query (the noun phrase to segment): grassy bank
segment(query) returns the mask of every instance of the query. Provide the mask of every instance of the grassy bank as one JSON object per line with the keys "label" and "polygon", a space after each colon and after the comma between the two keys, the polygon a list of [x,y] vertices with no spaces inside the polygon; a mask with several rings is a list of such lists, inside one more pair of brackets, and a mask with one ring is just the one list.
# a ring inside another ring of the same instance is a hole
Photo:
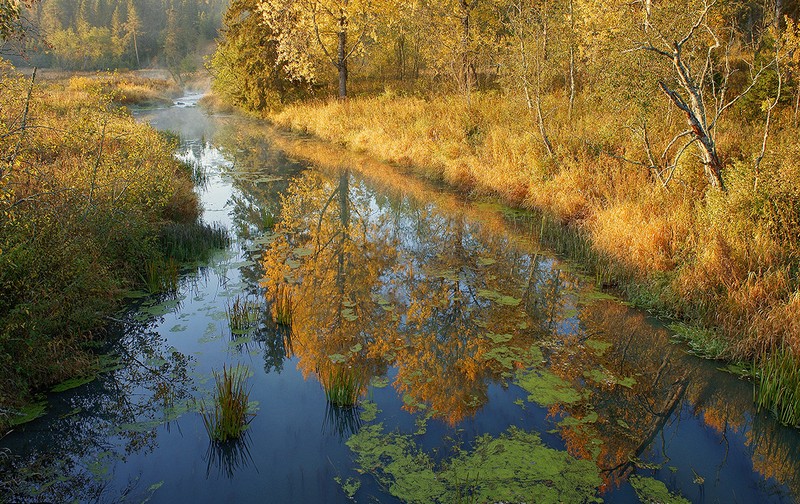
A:
{"label": "grassy bank", "polygon": [[[572,116],[554,103],[564,97],[550,96],[549,135],[556,152],[548,156],[532,119],[521,104],[496,92],[474,95],[469,106],[462,97],[415,98],[386,95],[375,97],[293,105],[270,117],[279,126],[305,132],[407,168],[426,178],[436,179],[477,195],[497,195],[511,205],[537,209],[553,217],[542,225],[568,226],[572,237],[555,248],[591,266],[601,284],[622,287],[634,301],[652,311],[690,321],[707,329],[697,332],[714,341],[715,357],[761,363],[776,351],[800,357],[800,297],[798,275],[800,256],[800,148],[795,141],[791,114],[775,118],[770,138],[770,147],[757,170],[752,167],[763,125],[742,120],[718,131],[719,150],[730,154],[726,161],[727,193],[708,188],[699,162],[685,155],[666,187],[645,166],[631,162],[643,149],[633,127],[619,128],[621,111],[579,100]],[[665,106],[663,128],[682,120]],[[652,139],[662,134],[655,119],[649,133]],[[781,395],[783,403],[799,402],[793,393]],[[769,381],[780,382],[785,379],[771,372]],[[787,374],[787,388],[797,389]],[[776,404],[764,404],[768,409],[784,409]]]}
{"label": "grassy bank", "polygon": [[23,76],[0,60],[0,150],[3,154],[0,163],[0,427],[19,421],[16,409],[32,399],[33,394],[63,380],[91,373],[98,363],[90,348],[102,338],[105,317],[117,307],[125,289],[144,287],[149,273],[169,260],[164,245],[178,225],[195,226],[199,208],[188,169],[173,158],[175,145],[148,126],[139,124],[118,104],[152,100],[163,91],[161,84],[136,81],[117,75],[33,81],[30,76]]}

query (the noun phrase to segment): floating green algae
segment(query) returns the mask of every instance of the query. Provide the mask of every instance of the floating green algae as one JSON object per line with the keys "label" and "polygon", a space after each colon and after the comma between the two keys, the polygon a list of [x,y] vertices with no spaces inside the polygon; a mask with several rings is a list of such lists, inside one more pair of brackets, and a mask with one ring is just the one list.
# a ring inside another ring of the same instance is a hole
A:
{"label": "floating green algae", "polygon": [[613,346],[613,344],[608,342],[593,339],[589,339],[584,342],[586,346],[595,351],[595,353],[599,355],[603,355],[607,350]]}
{"label": "floating green algae", "polygon": [[528,371],[517,374],[517,384],[529,393],[528,400],[536,403],[544,407],[548,407],[558,403],[567,404],[576,403],[583,399],[582,394],[573,388],[568,382],[546,370],[532,369]]}
{"label": "floating green algae", "polygon": [[92,376],[81,377],[70,379],[60,383],[54,386],[51,390],[53,392],[63,392],[80,386],[91,382],[96,379],[96,375],[90,375]]}
{"label": "floating green algae", "polygon": [[24,407],[15,414],[12,414],[9,420],[11,426],[18,426],[29,422],[44,415],[46,413],[47,405],[46,401],[35,402]]}
{"label": "floating green algae", "polygon": [[509,306],[518,306],[522,300],[511,296],[505,295],[496,291],[485,289],[477,289],[477,295],[486,299],[488,299],[498,304]]}
{"label": "floating green algae", "polygon": [[370,400],[366,400],[361,403],[361,411],[359,415],[360,419],[365,423],[370,422],[375,420],[378,414],[382,410],[379,410],[376,403]]}
{"label": "floating green algae", "polygon": [[340,485],[340,486],[349,499],[353,500],[356,493],[360,488],[361,484],[360,480],[353,478],[348,478],[344,480],[338,476],[333,479]]}
{"label": "floating green algae", "polygon": [[394,433],[384,433],[382,423],[365,427],[346,443],[356,455],[359,472],[371,474],[397,498],[408,503],[447,503],[460,501],[466,495],[469,502],[535,502],[540,503],[575,502],[603,502],[597,495],[597,489],[602,483],[597,467],[591,461],[576,459],[566,452],[545,446],[537,433],[529,433],[513,427],[495,439],[488,434],[477,439],[473,448],[469,451],[459,450],[452,457],[437,464],[414,442],[411,436]]}
{"label": "floating green algae", "polygon": [[628,377],[620,378],[616,376],[608,370],[604,368],[595,368],[595,369],[584,371],[583,376],[588,379],[598,384],[615,385],[619,385],[628,388],[632,388],[637,382],[634,377]]}
{"label": "floating green algae", "polygon": [[679,495],[674,494],[669,491],[664,483],[653,478],[636,475],[632,475],[629,480],[639,499],[644,504],[689,504],[690,501]]}

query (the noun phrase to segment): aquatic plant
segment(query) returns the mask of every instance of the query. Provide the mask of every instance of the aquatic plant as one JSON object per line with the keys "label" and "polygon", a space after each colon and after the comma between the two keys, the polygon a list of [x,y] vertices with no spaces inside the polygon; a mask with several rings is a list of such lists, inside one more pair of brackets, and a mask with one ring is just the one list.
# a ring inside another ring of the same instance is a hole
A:
{"label": "aquatic plant", "polygon": [[219,224],[210,225],[202,222],[195,222],[183,223],[178,222],[168,224],[162,227],[160,237],[160,247],[166,257],[172,258],[180,263],[205,259],[212,250],[226,248],[230,243],[230,238],[228,230]]}
{"label": "aquatic plant", "polygon": [[237,295],[232,304],[229,299],[226,309],[226,313],[231,331],[234,333],[244,333],[257,326],[260,319],[261,311],[261,307],[258,302]]}
{"label": "aquatic plant", "polygon": [[273,319],[276,324],[289,327],[292,323],[293,300],[291,287],[285,283],[281,283],[276,288],[272,304],[272,313]]}
{"label": "aquatic plant", "polygon": [[157,259],[150,261],[145,264],[144,282],[147,288],[151,293],[164,292],[172,292],[177,290],[179,278],[179,269],[177,261],[171,257],[165,260],[163,259]]}
{"label": "aquatic plant", "polygon": [[224,442],[238,438],[242,435],[253,416],[249,409],[249,391],[246,386],[249,370],[244,366],[238,364],[234,367],[228,368],[224,365],[222,373],[214,371],[215,389],[213,400],[213,408],[208,407],[203,400],[200,405],[200,411],[205,428],[212,441]]}
{"label": "aquatic plant", "polygon": [[416,503],[489,502],[534,502],[539,503],[578,502],[602,502],[597,489],[603,483],[598,469],[594,462],[573,457],[568,452],[547,447],[536,432],[529,433],[514,427],[497,437],[487,435],[478,437],[471,450],[456,449],[451,457],[438,463],[419,446],[412,435],[384,432],[382,424],[367,425],[345,443],[354,452],[360,472],[372,475],[396,497],[404,502]]}
{"label": "aquatic plant", "polygon": [[664,483],[653,478],[636,475],[631,475],[629,481],[640,501],[644,503],[683,504],[689,504],[689,501],[680,495],[670,492]]}
{"label": "aquatic plant", "polygon": [[785,425],[800,426],[800,368],[797,364],[797,359],[789,347],[784,347],[763,358],[757,363],[755,377],[755,400],[758,408],[770,411]]}
{"label": "aquatic plant", "polygon": [[351,408],[356,405],[362,392],[366,387],[369,381],[368,375],[361,368],[342,365],[338,365],[321,372],[320,379],[324,389],[328,402],[333,405],[342,408]]}

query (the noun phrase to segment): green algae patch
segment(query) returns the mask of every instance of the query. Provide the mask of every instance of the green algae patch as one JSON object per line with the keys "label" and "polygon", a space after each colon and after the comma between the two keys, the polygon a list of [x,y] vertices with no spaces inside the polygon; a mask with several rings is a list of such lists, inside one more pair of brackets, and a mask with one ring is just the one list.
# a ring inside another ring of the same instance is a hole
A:
{"label": "green algae patch", "polygon": [[605,368],[595,368],[595,369],[584,371],[583,376],[588,379],[598,384],[613,385],[619,385],[628,388],[632,388],[637,382],[634,377],[630,377],[618,378]]}
{"label": "green algae patch", "polygon": [[417,503],[442,502],[447,490],[432,468],[432,461],[416,445],[409,436],[383,432],[383,424],[365,426],[345,443],[356,455],[356,462],[361,473],[370,473],[395,496],[406,502]]}
{"label": "green algae patch", "polygon": [[544,361],[544,357],[540,348],[535,345],[531,345],[527,350],[516,346],[511,347],[499,344],[483,354],[481,358],[485,361],[494,360],[507,370],[514,370],[516,362],[521,362],[527,365],[537,365]]}
{"label": "green algae patch", "polygon": [[544,407],[548,407],[557,404],[569,404],[578,402],[583,399],[582,394],[573,388],[568,382],[546,370],[532,369],[528,371],[517,375],[517,384],[529,393],[528,397],[528,401],[536,403]]}
{"label": "green algae patch", "polygon": [[24,407],[10,417],[9,422],[12,427],[24,424],[34,420],[44,415],[47,409],[47,402],[45,401],[35,402]]}
{"label": "green algae patch", "polygon": [[353,478],[348,478],[344,480],[338,476],[333,479],[341,486],[343,491],[348,498],[352,500],[354,499],[355,495],[360,488],[361,484],[360,480]]}
{"label": "green algae patch", "polygon": [[608,342],[592,339],[588,339],[583,343],[588,347],[594,351],[598,355],[603,355],[607,350],[613,346],[613,344]]}
{"label": "green algae patch", "polygon": [[385,376],[375,376],[370,380],[369,385],[375,388],[384,388],[388,386],[390,382],[389,378]]}
{"label": "green algae patch", "polygon": [[511,296],[505,295],[496,291],[484,289],[477,289],[477,295],[501,305],[512,306],[518,306],[522,300]]}
{"label": "green algae patch", "polygon": [[365,427],[346,443],[356,455],[359,473],[372,475],[398,499],[411,503],[444,503],[459,502],[466,496],[468,502],[530,502],[545,503],[572,502],[576,503],[602,502],[596,491],[602,483],[597,467],[591,461],[576,459],[566,452],[545,446],[537,433],[529,433],[513,427],[497,438],[487,435],[478,438],[470,451],[459,450],[451,457],[437,464],[414,442],[411,436],[394,433],[384,433],[382,424]]}
{"label": "green algae patch", "polygon": [[499,334],[489,333],[485,336],[494,343],[499,344],[505,343],[511,340],[514,337],[510,334]]}
{"label": "green algae patch", "polygon": [[60,383],[54,386],[51,391],[56,393],[65,391],[76,388],[91,382],[96,379],[96,375],[90,375],[92,376],[81,377],[70,379]]}
{"label": "green algae patch", "polygon": [[376,403],[368,400],[361,403],[361,411],[359,417],[363,422],[367,423],[375,420],[377,416],[381,411],[378,408]]}
{"label": "green algae patch", "polygon": [[653,478],[634,475],[630,477],[629,482],[634,489],[639,500],[644,504],[690,504],[690,501],[679,495],[674,494],[668,490],[664,483]]}

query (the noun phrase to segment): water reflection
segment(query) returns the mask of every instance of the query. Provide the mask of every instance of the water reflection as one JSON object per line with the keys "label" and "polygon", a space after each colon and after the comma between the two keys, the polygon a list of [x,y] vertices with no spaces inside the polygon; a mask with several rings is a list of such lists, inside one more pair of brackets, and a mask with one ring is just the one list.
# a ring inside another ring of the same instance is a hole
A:
{"label": "water reflection", "polygon": [[210,441],[204,458],[207,462],[206,471],[206,479],[208,479],[216,472],[216,476],[222,476],[228,479],[233,479],[240,470],[254,463],[250,450],[252,443],[252,438],[246,430],[242,437],[222,443]]}
{"label": "water reflection", "polygon": [[[687,356],[680,346],[668,344],[669,332],[653,320],[588,287],[585,280],[521,243],[534,223],[524,222],[501,232],[470,212],[424,203],[426,196],[410,195],[408,190],[374,188],[344,169],[326,177],[318,172],[307,172],[294,179],[282,196],[282,210],[272,241],[263,254],[263,285],[269,294],[282,283],[290,283],[296,300],[294,338],[299,369],[322,380],[332,367],[346,365],[374,378],[393,368],[393,386],[405,410],[456,425],[476,415],[488,402],[490,385],[519,386],[529,392],[528,401],[545,408],[567,451],[574,457],[595,462],[606,492],[616,489],[633,474],[653,476],[679,489],[698,489],[692,498],[726,499],[733,492],[754,496],[753,488],[731,490],[721,483],[739,469],[728,464],[728,433],[734,431],[745,438],[754,469],[766,477],[789,483],[799,480],[798,463],[786,450],[768,450],[777,434],[796,436],[779,427],[758,429],[759,435],[753,436],[754,420],[764,423],[763,416],[754,414],[746,386],[720,376],[714,365]],[[698,462],[688,463],[682,442],[666,433],[700,428],[712,428],[720,442]],[[781,500],[782,489],[767,492]]]}
{"label": "water reflection", "polygon": [[[791,501],[799,491],[798,434],[752,409],[748,384],[716,371],[719,365],[688,357],[658,322],[590,288],[582,276],[536,248],[537,217],[489,205],[474,205],[389,170],[385,166],[303,139],[291,139],[235,119],[204,129],[208,136],[188,145],[185,156],[214,165],[204,200],[207,214],[232,229],[237,237],[230,251],[209,261],[158,306],[145,306],[124,323],[127,332],[116,351],[121,363],[86,387],[55,397],[61,404],[56,414],[3,440],[0,501],[72,501],[246,499],[269,490],[276,501],[346,501],[352,490],[360,501],[388,501],[387,489],[428,487],[439,501],[498,499],[508,487],[526,498],[555,490],[563,501],[634,502],[630,476],[653,478],[692,501]],[[207,390],[212,369],[247,360],[254,371],[252,393],[261,408],[242,442],[210,447],[198,415],[184,415]],[[529,455],[557,461],[558,476],[527,472],[510,486],[489,467],[529,471]],[[243,330],[233,330],[224,311],[238,298],[258,303],[258,319]],[[346,375],[363,402],[359,408],[333,406],[325,401],[335,379]],[[270,315],[281,289],[292,292],[292,328],[276,324]],[[313,157],[320,170],[304,170],[290,155]],[[334,478],[351,485],[343,493]]]}
{"label": "water reflection", "polygon": [[8,479],[4,477],[1,497],[12,502],[27,502],[110,501],[133,495],[146,497],[151,492],[133,476],[125,488],[109,488],[108,484],[115,467],[133,454],[152,452],[157,446],[155,426],[171,423],[192,407],[192,359],[167,345],[163,337],[152,329],[152,322],[140,322],[133,313],[119,324],[126,328],[124,336],[110,350],[109,356],[103,358],[105,371],[86,387],[55,396],[50,403],[51,413],[48,422],[37,421],[25,426],[25,431],[35,436],[9,436],[7,447],[10,453],[0,461],[2,474],[16,476]]}

